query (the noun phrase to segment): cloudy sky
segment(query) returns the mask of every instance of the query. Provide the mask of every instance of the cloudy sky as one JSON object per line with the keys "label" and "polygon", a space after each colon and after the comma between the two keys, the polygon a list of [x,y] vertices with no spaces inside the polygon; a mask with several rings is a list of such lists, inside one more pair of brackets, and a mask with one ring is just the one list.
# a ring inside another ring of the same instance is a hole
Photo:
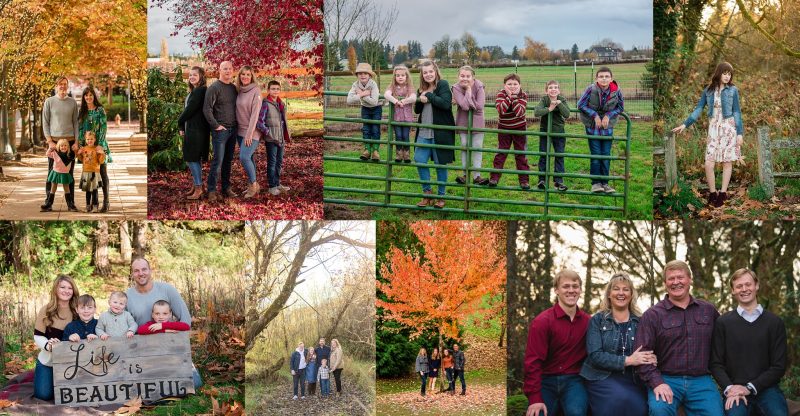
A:
{"label": "cloudy sky", "polygon": [[[590,48],[591,44],[604,38],[610,38],[628,48],[634,46],[652,46],[652,0],[438,0],[398,0],[400,12],[389,41],[393,45],[406,43],[409,39],[422,42],[423,52],[427,52],[435,41],[447,33],[451,38],[459,37],[466,31],[472,32],[481,46],[499,45],[509,54],[514,45],[523,48],[525,35],[545,43],[552,49],[569,49],[575,42],[581,50]],[[387,3],[392,0],[374,0]],[[419,16],[431,16],[430,20]]]}
{"label": "cloudy sky", "polygon": [[176,54],[189,55],[195,52],[190,47],[188,38],[186,36],[185,31],[181,31],[176,37],[169,37],[174,30],[174,26],[168,20],[171,15],[170,11],[155,7],[150,7],[148,11],[148,55],[158,55],[160,52],[161,39],[166,38],[168,43],[168,47],[170,54]]}

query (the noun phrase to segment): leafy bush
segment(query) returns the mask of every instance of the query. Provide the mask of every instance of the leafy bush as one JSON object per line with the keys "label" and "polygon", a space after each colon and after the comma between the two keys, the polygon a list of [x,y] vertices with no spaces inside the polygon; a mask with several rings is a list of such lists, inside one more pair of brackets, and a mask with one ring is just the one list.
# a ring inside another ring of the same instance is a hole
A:
{"label": "leafy bush", "polygon": [[654,205],[662,216],[669,217],[677,216],[684,217],[692,217],[697,211],[703,207],[704,203],[695,193],[691,186],[682,179],[678,179],[678,191],[674,193],[669,193],[665,195],[655,195]]}
{"label": "leafy bush", "polygon": [[748,194],[749,198],[754,200],[761,201],[767,201],[768,197],[766,192],[762,185],[757,183],[748,187]]}
{"label": "leafy bush", "polygon": [[171,171],[180,170],[184,168],[182,153],[182,143],[177,124],[177,120],[183,110],[184,100],[188,90],[186,83],[183,80],[181,68],[176,69],[173,80],[156,68],[148,70],[148,111],[147,115],[148,135],[148,171],[170,170]]}
{"label": "leafy bush", "polygon": [[[427,330],[414,340],[409,340],[410,331],[395,321],[388,321],[378,322],[376,333],[376,360],[378,377],[401,377],[412,373],[415,360],[420,348],[424,347],[429,355],[434,347],[438,345],[438,333],[432,330]],[[450,346],[456,340],[449,338],[443,338],[443,343]],[[469,346],[459,342],[460,349],[465,352]],[[459,337],[463,336],[463,327],[459,332]]]}
{"label": "leafy bush", "polygon": [[508,396],[506,403],[507,403],[507,414],[512,415],[521,415],[526,413],[528,406],[528,398],[521,394],[517,394],[519,395]]}

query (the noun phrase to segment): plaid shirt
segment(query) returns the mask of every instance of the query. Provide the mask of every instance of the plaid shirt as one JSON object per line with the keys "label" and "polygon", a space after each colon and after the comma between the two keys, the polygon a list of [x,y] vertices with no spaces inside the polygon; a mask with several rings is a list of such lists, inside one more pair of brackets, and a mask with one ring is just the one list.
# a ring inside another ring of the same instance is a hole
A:
{"label": "plaid shirt", "polygon": [[318,379],[321,380],[326,380],[330,378],[330,371],[329,367],[325,366],[319,368]]}
{"label": "plaid shirt", "polygon": [[658,358],[658,367],[651,365],[638,366],[638,375],[652,389],[663,383],[662,375],[699,376],[710,374],[709,361],[714,323],[720,315],[710,303],[690,297],[690,302],[685,309],[675,306],[667,297],[652,307],[643,314],[636,335],[634,350],[641,346],[643,350],[652,350]]}
{"label": "plaid shirt", "polygon": [[[612,88],[611,86],[605,90],[600,89],[600,103],[601,107],[607,102],[612,92],[616,92],[618,100],[616,107],[612,109],[605,114],[610,119],[615,117],[624,111],[624,99],[622,93],[622,91],[615,86]],[[596,111],[589,106],[589,100],[592,90],[592,86],[591,86],[585,90],[578,102],[578,108],[592,118],[599,115]],[[613,136],[613,127],[603,128],[596,126],[592,128],[586,126],[586,135]]]}

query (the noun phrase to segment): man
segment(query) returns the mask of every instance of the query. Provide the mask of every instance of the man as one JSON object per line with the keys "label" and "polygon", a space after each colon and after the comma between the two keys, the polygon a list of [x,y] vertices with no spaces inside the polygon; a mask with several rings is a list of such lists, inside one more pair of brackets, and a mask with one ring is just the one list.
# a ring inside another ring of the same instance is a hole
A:
{"label": "man", "polygon": [[132,314],[138,326],[151,320],[152,306],[158,300],[168,301],[176,319],[191,326],[191,316],[186,304],[174,286],[164,282],[157,282],[152,279],[149,262],[144,258],[135,258],[131,264],[131,275],[134,285],[126,290],[126,294],[128,298],[127,310]]}
{"label": "man", "polygon": [[557,303],[539,314],[530,324],[524,367],[524,380],[523,391],[530,401],[526,416],[536,416],[557,415],[560,407],[566,416],[585,416],[588,409],[588,396],[579,373],[586,355],[586,333],[591,316],[578,308],[577,303],[580,298],[582,283],[580,276],[573,270],[565,269],[556,274],[552,284],[557,297]]}
{"label": "man", "polygon": [[652,350],[658,358],[657,366],[650,364],[638,366],[638,374],[648,387],[648,405],[651,416],[675,415],[681,404],[689,415],[722,416],[723,410],[717,387],[709,373],[709,359],[714,324],[719,315],[714,306],[707,302],[693,298],[690,294],[692,275],[687,263],[679,260],[672,260],[665,265],[664,280],[668,296],[645,312],[642,317],[637,331],[634,349]]}
{"label": "man", "polygon": [[454,352],[453,353],[454,364],[453,367],[453,390],[451,390],[451,394],[455,394],[455,380],[460,379],[461,386],[462,388],[461,395],[465,395],[466,387],[464,376],[465,366],[466,360],[463,351],[460,351],[460,348],[458,344],[454,344],[453,347]]}
{"label": "man", "polygon": [[323,337],[319,338],[318,347],[315,348],[316,361],[318,364],[316,368],[314,379],[316,380],[319,370],[320,364],[323,358],[330,362],[331,348],[326,345],[326,339]]}
{"label": "man", "polygon": [[[69,83],[66,77],[60,75],[56,82],[56,95],[50,97],[45,100],[42,113],[42,127],[46,146],[55,146],[59,140],[66,139],[72,148],[77,151],[75,145],[79,132],[78,118],[79,109],[74,98],[68,96],[68,89]],[[48,209],[52,206],[55,195],[50,193],[51,187],[50,182],[46,181],[46,199],[44,204],[40,207],[43,211]],[[74,203],[74,182],[69,185],[70,189],[70,197]],[[52,171],[54,160],[48,158],[48,175]],[[74,169],[74,162],[69,169],[72,176]]]}
{"label": "man", "polygon": [[307,365],[305,358],[306,356],[306,351],[304,347],[304,343],[300,341],[295,351],[291,354],[290,365],[291,373],[293,377],[293,400],[298,400],[298,384],[300,388],[300,395],[301,399],[305,399],[305,369]]}
{"label": "man", "polygon": [[711,356],[711,372],[725,395],[725,415],[730,416],[746,416],[756,412],[752,409],[758,409],[761,414],[773,416],[786,416],[788,412],[785,398],[778,385],[786,370],[787,362],[787,338],[784,323],[779,317],[763,308],[758,302],[757,296],[759,288],[758,279],[753,271],[743,268],[735,271],[730,278],[732,293],[738,304],[737,308],[721,316],[715,323]]}
{"label": "man", "polygon": [[203,113],[211,128],[213,153],[208,178],[208,198],[211,203],[220,200],[216,187],[218,170],[221,177],[221,192],[223,196],[233,197],[234,193],[230,189],[230,174],[236,140],[236,100],[238,93],[232,82],[233,78],[233,65],[228,61],[223,61],[219,67],[219,79],[208,87],[205,97]]}

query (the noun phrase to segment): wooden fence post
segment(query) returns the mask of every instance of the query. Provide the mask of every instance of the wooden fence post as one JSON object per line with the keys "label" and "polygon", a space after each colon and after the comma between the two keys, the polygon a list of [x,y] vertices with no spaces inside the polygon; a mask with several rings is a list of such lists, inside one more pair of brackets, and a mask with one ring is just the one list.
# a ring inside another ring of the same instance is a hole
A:
{"label": "wooden fence post", "polygon": [[775,187],[773,173],[773,168],[771,156],[771,151],[769,133],[769,127],[765,126],[761,126],[757,128],[758,135],[757,148],[759,179],[760,183],[768,198],[772,198],[774,195]]}
{"label": "wooden fence post", "polygon": [[676,156],[675,135],[673,134],[668,134],[664,139],[664,152],[665,174],[665,189],[666,193],[671,194],[677,193],[678,189]]}

